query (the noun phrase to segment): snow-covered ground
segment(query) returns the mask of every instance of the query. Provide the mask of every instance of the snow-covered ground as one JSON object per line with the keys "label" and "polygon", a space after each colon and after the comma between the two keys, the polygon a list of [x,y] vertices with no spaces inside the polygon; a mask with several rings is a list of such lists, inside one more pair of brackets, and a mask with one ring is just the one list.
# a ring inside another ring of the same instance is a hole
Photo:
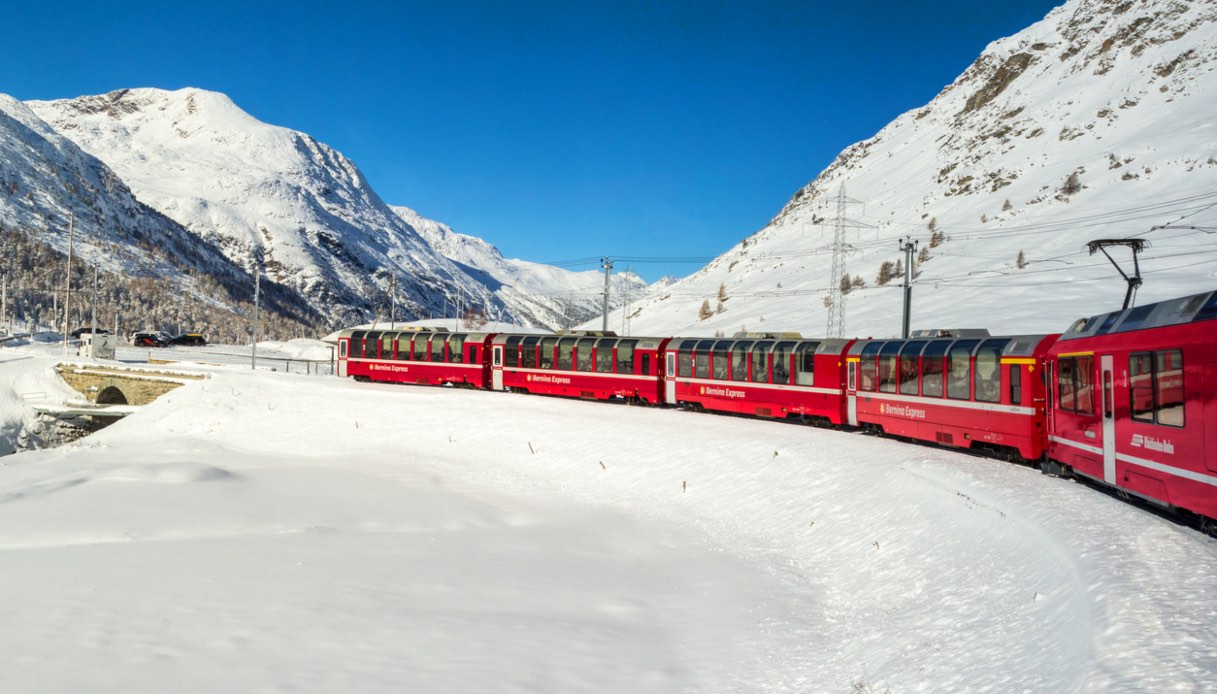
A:
{"label": "snow-covered ground", "polygon": [[[749,419],[500,393],[381,385],[252,369],[196,365],[212,377],[182,387],[103,431],[66,447],[0,457],[0,662],[0,692],[181,691],[517,692],[1200,691],[1217,688],[1217,541],[1083,486],[1008,464],[860,435]],[[0,349],[0,424],[28,419],[26,392],[66,393],[52,373],[55,357],[24,347]]]}

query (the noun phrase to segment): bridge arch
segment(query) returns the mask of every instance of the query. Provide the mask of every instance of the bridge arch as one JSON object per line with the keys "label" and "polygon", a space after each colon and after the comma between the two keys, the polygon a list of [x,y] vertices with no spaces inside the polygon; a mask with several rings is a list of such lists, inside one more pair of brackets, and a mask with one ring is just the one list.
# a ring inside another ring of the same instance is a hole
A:
{"label": "bridge arch", "polygon": [[95,401],[98,404],[105,404],[107,405],[116,404],[127,405],[129,401],[125,393],[119,388],[113,385],[108,385],[99,392]]}

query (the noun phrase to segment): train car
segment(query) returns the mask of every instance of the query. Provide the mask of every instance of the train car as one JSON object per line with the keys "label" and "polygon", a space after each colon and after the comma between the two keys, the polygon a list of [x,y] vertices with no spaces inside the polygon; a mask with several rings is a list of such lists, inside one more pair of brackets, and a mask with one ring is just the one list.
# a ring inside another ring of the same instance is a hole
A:
{"label": "train car", "polygon": [[1081,319],[1062,335],[1048,355],[1050,394],[1048,455],[1055,472],[1078,474],[1157,504],[1196,513],[1211,533],[1217,525],[1217,292],[1210,292]]}
{"label": "train car", "polygon": [[337,371],[339,376],[372,381],[433,385],[449,384],[480,388],[489,387],[490,373],[486,352],[493,334],[452,332],[442,328],[411,328],[402,330],[371,330],[359,329],[342,331],[338,337]]}
{"label": "train car", "polygon": [[1040,365],[1057,335],[1040,335],[993,337],[986,330],[927,331],[907,340],[863,340],[853,343],[847,357],[846,403],[848,424],[879,430],[887,434],[961,448],[984,448],[1008,458],[1041,459],[1047,444],[1045,388]]}
{"label": "train car", "polygon": [[844,421],[844,356],[852,341],[836,339],[814,340],[804,339],[798,334],[752,334],[742,333],[730,338],[673,338],[668,346],[665,385],[665,402],[673,405],[682,404],[692,408],[778,418],[809,417],[841,425]]}
{"label": "train car", "polygon": [[497,334],[491,343],[490,385],[492,389],[592,399],[618,398],[645,404],[662,403],[662,351],[668,342],[667,338],[618,337],[612,333],[579,332],[553,335]]}

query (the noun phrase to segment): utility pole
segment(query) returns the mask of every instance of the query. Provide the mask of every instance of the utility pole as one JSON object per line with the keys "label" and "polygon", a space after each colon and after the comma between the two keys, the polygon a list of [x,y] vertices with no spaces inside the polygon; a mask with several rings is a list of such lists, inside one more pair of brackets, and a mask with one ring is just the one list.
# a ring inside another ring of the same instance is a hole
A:
{"label": "utility pole", "polygon": [[605,272],[605,280],[603,298],[603,314],[602,331],[607,332],[608,328],[610,281],[610,273],[613,266],[613,260],[607,257],[601,258],[601,265]]}
{"label": "utility pole", "polygon": [[96,349],[97,329],[97,310],[98,294],[99,278],[98,267],[95,263],[94,268],[93,299],[92,304],[91,327],[91,344],[94,345],[93,349]]}
{"label": "utility pole", "polygon": [[906,236],[905,239],[899,241],[899,249],[905,253],[904,278],[904,291],[903,324],[902,335],[904,339],[908,339],[910,331],[911,293],[912,289],[911,284],[913,263],[915,262],[915,253],[919,242],[915,240],[910,241],[910,237]]}
{"label": "utility pole", "polygon": [[[622,332],[623,336],[629,336],[629,314],[631,306],[632,288],[631,283],[627,282],[626,287],[626,296],[625,307],[622,318]],[[631,265],[627,263],[627,275],[631,275]]]}
{"label": "utility pole", "polygon": [[872,226],[846,218],[846,208],[848,204],[861,204],[861,202],[847,197],[843,183],[839,187],[836,199],[836,217],[829,221],[834,223],[833,259],[829,291],[827,328],[825,338],[840,338],[844,336],[845,313],[845,296],[840,287],[842,278],[846,276],[845,257],[848,251],[853,248],[845,241],[845,230],[850,227],[874,228]]}
{"label": "utility pole", "polygon": [[254,263],[255,294],[254,301],[254,307],[252,331],[251,364],[251,370],[256,370],[256,347],[258,339],[258,325],[260,294],[261,253],[255,250]]}
{"label": "utility pole", "polygon": [[63,322],[63,352],[66,357],[68,351],[68,328],[71,284],[71,274],[73,250],[74,220],[74,212],[70,212],[69,231],[69,243],[67,259],[67,269],[65,285],[64,317]]}
{"label": "utility pole", "polygon": [[396,287],[396,277],[394,273],[391,277],[390,300],[391,304],[390,317],[390,330],[395,330],[395,309]]}

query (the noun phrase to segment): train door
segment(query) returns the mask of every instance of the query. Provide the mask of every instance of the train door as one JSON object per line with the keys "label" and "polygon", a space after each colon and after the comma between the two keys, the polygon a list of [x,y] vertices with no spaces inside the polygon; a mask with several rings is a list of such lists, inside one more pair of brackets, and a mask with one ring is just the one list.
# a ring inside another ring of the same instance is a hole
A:
{"label": "train door", "polygon": [[1116,485],[1116,445],[1113,384],[1113,355],[1100,355],[1100,371],[1103,451],[1104,471],[1104,480],[1109,484]]}
{"label": "train door", "polygon": [[669,351],[666,354],[665,379],[665,403],[672,405],[676,404],[676,353]]}
{"label": "train door", "polygon": [[495,344],[492,348],[492,389],[497,390],[503,390],[503,345]]}
{"label": "train door", "polygon": [[343,378],[347,377],[347,369],[349,344],[350,342],[349,338],[343,338],[339,340],[339,346],[336,372],[339,377]]}
{"label": "train door", "polygon": [[857,407],[857,373],[859,362],[857,359],[848,359],[847,364],[847,421],[850,426],[858,426]]}

